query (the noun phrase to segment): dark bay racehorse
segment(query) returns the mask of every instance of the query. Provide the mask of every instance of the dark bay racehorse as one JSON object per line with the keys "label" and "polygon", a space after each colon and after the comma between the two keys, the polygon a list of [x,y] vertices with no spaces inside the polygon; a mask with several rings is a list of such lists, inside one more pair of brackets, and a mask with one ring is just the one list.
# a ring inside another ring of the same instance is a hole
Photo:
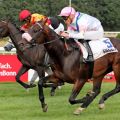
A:
{"label": "dark bay racehorse", "polygon": [[[103,95],[99,102],[99,107],[102,108],[104,107],[104,101],[106,100],[113,95],[119,92],[120,92],[120,40],[119,40],[115,38],[111,38],[111,42],[112,42],[115,48],[117,48],[118,52],[112,53],[110,53],[96,60],[95,59],[93,72],[92,76],[93,82],[93,90],[92,88],[91,92],[87,93],[86,96],[81,99],[76,99],[77,96],[83,87],[86,82],[90,77],[89,76],[89,64],[85,63],[81,63],[82,52],[79,52],[81,51],[75,49],[72,51],[71,52],[66,50],[65,46],[64,48],[64,43],[60,40],[59,36],[52,30],[48,27],[46,26],[44,21],[39,21],[38,23],[33,26],[31,31],[28,33],[33,35],[33,31],[38,31],[36,37],[37,35],[36,40],[38,39],[42,41],[41,42],[45,47],[47,51],[50,56],[54,61],[55,64],[54,75],[60,79],[64,80],[64,82],[71,83],[75,84],[73,86],[72,92],[70,96],[69,101],[72,104],[77,104],[81,103],[81,106],[75,110],[74,114],[80,114],[83,110],[89,106],[89,105],[96,97],[100,92],[101,88],[101,84],[103,79],[106,74],[112,71],[114,71],[114,73],[116,80],[116,87],[112,90]],[[32,30],[32,34],[31,32]]]}
{"label": "dark bay racehorse", "polygon": [[[44,71],[46,66],[44,64],[44,60],[46,51],[44,46],[42,45],[37,45],[33,47],[34,46],[30,47],[32,46],[24,39],[22,39],[22,33],[18,30],[20,29],[17,29],[15,25],[10,22],[6,21],[1,21],[0,24],[0,37],[5,37],[9,36],[11,39],[16,49],[17,55],[17,56],[19,60],[22,64],[22,66],[18,72],[16,76],[16,81],[21,84],[24,88],[30,88],[35,86],[33,85],[29,85],[21,81],[20,78],[22,75],[30,69],[33,69],[37,71],[38,73],[39,78],[43,78],[44,76]],[[43,86],[41,82],[41,80],[39,80],[38,85],[39,95],[39,99],[40,99],[43,110],[45,113],[47,110],[47,104],[46,106],[44,98],[42,94],[43,94]]]}

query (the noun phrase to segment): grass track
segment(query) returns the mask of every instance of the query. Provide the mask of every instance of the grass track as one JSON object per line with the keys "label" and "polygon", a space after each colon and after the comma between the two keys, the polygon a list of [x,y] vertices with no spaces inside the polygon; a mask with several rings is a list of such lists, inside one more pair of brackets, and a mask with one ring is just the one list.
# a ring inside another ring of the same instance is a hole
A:
{"label": "grass track", "polygon": [[[46,102],[48,105],[48,111],[47,113],[43,113],[41,109],[40,104],[38,98],[38,94],[37,87],[32,89],[30,89],[29,93],[24,90],[21,86],[16,83],[0,83],[0,120],[120,120],[120,94],[118,94],[112,97],[107,101],[106,102],[106,108],[103,110],[99,110],[98,107],[98,102],[102,94],[110,90],[115,87],[115,84],[113,83],[105,83],[102,85],[102,89],[101,93],[95,100],[88,108],[88,109],[84,111],[81,115],[77,116],[75,116],[73,115],[73,111],[79,106],[77,105],[73,105],[73,106],[68,103],[68,99],[71,92],[72,85],[65,84],[67,85],[63,86],[61,90],[57,90],[56,93],[57,94],[53,97],[52,98],[49,94],[49,89],[45,89],[44,91],[45,91]],[[91,89],[92,85],[91,83],[87,83],[84,87],[84,89],[82,90],[80,95],[78,96],[79,98],[86,94],[87,91]]]}

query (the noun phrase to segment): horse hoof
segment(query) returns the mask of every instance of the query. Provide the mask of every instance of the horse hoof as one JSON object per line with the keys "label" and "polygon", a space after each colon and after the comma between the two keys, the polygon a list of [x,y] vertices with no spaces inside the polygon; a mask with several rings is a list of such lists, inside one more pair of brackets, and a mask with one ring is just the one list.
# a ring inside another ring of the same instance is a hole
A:
{"label": "horse hoof", "polygon": [[99,104],[99,109],[104,109],[105,108],[105,104],[103,103],[101,104]]}
{"label": "horse hoof", "polygon": [[46,103],[42,109],[43,109],[43,112],[47,112],[48,107]]}
{"label": "horse hoof", "polygon": [[55,92],[52,92],[50,93],[52,97],[53,96],[55,95]]}
{"label": "horse hoof", "polygon": [[60,86],[58,86],[58,89],[62,89],[62,87]]}
{"label": "horse hoof", "polygon": [[73,114],[76,115],[82,114],[80,113],[86,108],[82,108],[80,107],[76,109]]}
{"label": "horse hoof", "polygon": [[30,84],[29,87],[30,88],[36,87],[36,84]]}
{"label": "horse hoof", "polygon": [[26,89],[27,93],[29,93],[29,88]]}

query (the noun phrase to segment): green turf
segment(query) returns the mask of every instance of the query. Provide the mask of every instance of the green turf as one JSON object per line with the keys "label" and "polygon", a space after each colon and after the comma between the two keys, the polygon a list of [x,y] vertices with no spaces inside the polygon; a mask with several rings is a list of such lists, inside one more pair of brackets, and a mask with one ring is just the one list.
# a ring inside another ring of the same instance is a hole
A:
{"label": "green turf", "polygon": [[[101,93],[95,100],[81,115],[77,116],[73,115],[73,111],[80,105],[70,105],[68,101],[69,96],[71,92],[72,86],[72,85],[65,84],[65,86],[63,86],[61,90],[58,90],[57,88],[56,95],[53,97],[51,97],[49,93],[49,89],[48,88],[44,90],[45,92],[46,102],[48,105],[48,111],[47,113],[43,113],[41,109],[40,104],[38,98],[38,94],[37,87],[32,89],[28,92],[21,87],[21,86],[16,83],[0,83],[0,120],[120,120],[120,95],[118,94],[112,97],[107,101],[106,102],[106,108],[103,110],[99,110],[98,107],[98,102],[102,94],[114,88],[115,84],[113,83],[105,83],[102,85],[102,89]],[[80,95],[78,96],[79,98],[86,94],[86,92],[90,90],[92,88],[92,84],[91,83],[87,83],[84,87],[84,89],[82,90]]]}

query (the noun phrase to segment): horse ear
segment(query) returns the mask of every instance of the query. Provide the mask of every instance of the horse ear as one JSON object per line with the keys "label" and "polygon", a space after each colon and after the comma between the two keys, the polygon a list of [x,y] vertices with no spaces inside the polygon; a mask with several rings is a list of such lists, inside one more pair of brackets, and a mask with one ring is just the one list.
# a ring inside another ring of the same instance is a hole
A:
{"label": "horse ear", "polygon": [[44,25],[48,23],[48,17],[45,16],[43,20]]}
{"label": "horse ear", "polygon": [[7,24],[10,20],[7,18],[9,17],[2,17],[4,18],[0,19],[1,21],[5,21]]}

